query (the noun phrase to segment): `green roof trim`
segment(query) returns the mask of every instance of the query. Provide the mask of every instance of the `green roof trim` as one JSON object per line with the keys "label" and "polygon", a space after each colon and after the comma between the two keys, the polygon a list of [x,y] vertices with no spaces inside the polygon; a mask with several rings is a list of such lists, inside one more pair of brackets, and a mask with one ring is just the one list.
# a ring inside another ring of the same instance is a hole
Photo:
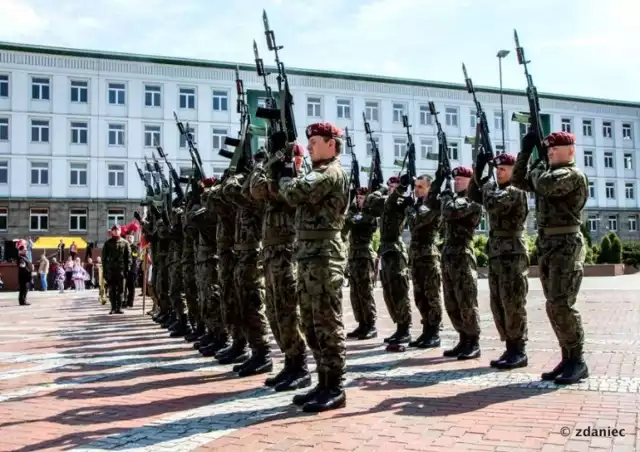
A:
{"label": "green roof trim", "polygon": [[[217,69],[235,69],[237,65],[243,70],[254,71],[256,67],[252,64],[212,61],[208,60],[145,55],[117,52],[76,49],[4,42],[0,41],[0,50],[51,55],[86,58],[114,60],[181,66],[186,66]],[[466,91],[466,85],[446,82],[436,82],[423,80],[361,74],[293,68],[287,67],[288,72],[293,75],[305,76],[366,82],[413,86],[426,88],[447,89]],[[606,99],[545,93],[539,93],[540,97],[545,99],[587,103],[603,105],[636,108],[640,108],[640,103]],[[476,91],[485,93],[500,94],[500,89],[495,87],[476,86]],[[508,95],[525,96],[525,90],[503,89],[503,94]]]}

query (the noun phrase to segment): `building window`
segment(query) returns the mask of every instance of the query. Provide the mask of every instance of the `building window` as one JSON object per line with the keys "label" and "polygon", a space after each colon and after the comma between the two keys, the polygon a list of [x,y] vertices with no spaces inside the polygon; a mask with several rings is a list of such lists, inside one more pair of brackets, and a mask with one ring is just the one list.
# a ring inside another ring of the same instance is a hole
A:
{"label": "building window", "polygon": [[8,184],[8,176],[9,172],[8,167],[8,161],[0,161],[0,184]]}
{"label": "building window", "polygon": [[70,163],[70,186],[87,186],[87,180],[88,172],[86,163]]}
{"label": "building window", "polygon": [[157,125],[144,125],[144,142],[146,147],[155,147],[161,145],[161,126]]}
{"label": "building window", "polygon": [[1,209],[0,207],[0,231],[6,231],[8,228],[8,208],[6,208],[2,207]]}
{"label": "building window", "polygon": [[588,168],[592,168],[594,165],[593,155],[593,151],[586,151],[585,149],[584,154],[584,166]]}
{"label": "building window", "polygon": [[611,152],[605,152],[604,155],[604,162],[605,168],[614,168],[614,160],[613,153]]}
{"label": "building window", "polygon": [[108,210],[107,223],[107,228],[110,229],[114,225],[123,225],[124,223],[125,212],[124,209],[118,208],[112,208]]}
{"label": "building window", "polygon": [[624,156],[624,169],[627,170],[633,170],[633,155],[630,153],[625,153]]}
{"label": "building window", "polygon": [[428,105],[420,105],[419,109],[420,119],[420,124],[423,125],[432,125],[433,123],[433,119],[430,113],[430,111]]}
{"label": "building window", "polygon": [[438,156],[433,151],[433,140],[420,140],[421,159],[424,159],[437,160]]}
{"label": "building window", "polygon": [[402,138],[395,138],[394,141],[394,154],[395,158],[404,158],[405,155],[407,150],[407,144],[406,139]]}
{"label": "building window", "polygon": [[108,187],[116,187],[120,188],[124,187],[125,183],[125,168],[123,164],[108,164]]}
{"label": "building window", "polygon": [[9,76],[5,74],[0,74],[0,98],[5,98],[9,97]]}
{"label": "building window", "polygon": [[487,220],[486,215],[483,214],[480,222],[477,229],[480,232],[486,232],[487,230]]}
{"label": "building window", "polygon": [[588,185],[588,194],[589,198],[595,199],[596,195],[595,186],[594,182],[589,182]]}
{"label": "building window", "polygon": [[78,232],[87,230],[87,209],[71,209],[69,215],[69,231]]}
{"label": "building window", "polygon": [[470,110],[470,118],[469,116],[470,122],[470,127],[474,129],[477,127],[477,112],[475,109],[471,109],[473,110]]}
{"label": "building window", "polygon": [[503,120],[502,112],[494,112],[494,126],[496,130],[502,130],[504,121]]}
{"label": "building window", "polygon": [[[187,141],[184,135],[180,135],[179,140],[179,147],[182,148],[186,148],[187,146]],[[191,136],[192,141],[195,134],[195,126],[187,126],[189,127],[185,127],[187,134],[191,135]]]}
{"label": "building window", "polygon": [[256,103],[258,108],[266,108],[267,104],[267,100],[265,97],[262,97],[258,98]]}
{"label": "building window", "polygon": [[32,100],[50,100],[50,79],[45,77],[32,77]]}
{"label": "building window", "polygon": [[161,87],[156,85],[145,85],[145,106],[150,107],[161,107]]}
{"label": "building window", "polygon": [[45,208],[30,208],[30,231],[48,231],[49,210]]}
{"label": "building window", "polygon": [[124,124],[109,124],[108,129],[108,142],[109,146],[125,146],[125,128]]}
{"label": "building window", "polygon": [[588,137],[593,137],[592,122],[591,120],[583,120],[582,124],[583,130],[583,136]]}
{"label": "building window", "polygon": [[445,110],[445,118],[446,126],[454,127],[458,127],[458,108],[448,107]]}
{"label": "building window", "polygon": [[626,199],[631,200],[635,199],[635,196],[634,183],[625,183],[625,197]]}
{"label": "building window", "polygon": [[[367,156],[372,156],[373,154],[373,146],[371,142],[371,140],[368,140],[366,144],[366,150]],[[380,143],[380,137],[378,136],[374,136],[373,139],[377,148],[378,148],[379,153],[381,154]]]}
{"label": "building window", "polygon": [[623,140],[632,140],[632,125],[629,123],[623,123],[622,126],[622,132]]}
{"label": "building window", "polygon": [[347,99],[338,99],[337,102],[337,117],[341,119],[351,119],[351,101]]}
{"label": "building window", "polygon": [[126,88],[124,83],[108,83],[108,103],[112,105],[125,105],[125,98]]}
{"label": "building window", "polygon": [[454,160],[458,160],[458,154],[459,146],[457,142],[449,142],[448,145],[448,149],[449,159]]}
{"label": "building window", "polygon": [[218,167],[214,166],[213,169],[213,176],[220,178],[227,168],[223,167]]}
{"label": "building window", "polygon": [[73,103],[88,103],[88,82],[80,80],[72,80],[70,83],[70,101]]}
{"label": "building window", "polygon": [[196,97],[194,88],[179,88],[179,109],[195,109],[195,103]]}
{"label": "building window", "polygon": [[192,172],[192,167],[190,166],[180,166],[178,169],[179,177],[181,178],[190,176]]}
{"label": "building window", "polygon": [[605,188],[606,190],[606,198],[609,199],[615,199],[615,186],[613,182],[606,182]]}
{"label": "building window", "polygon": [[602,129],[603,137],[606,138],[612,138],[612,123],[608,121],[604,121],[603,124]]}
{"label": "building window", "polygon": [[616,231],[618,230],[618,226],[617,221],[618,221],[617,216],[613,215],[609,215],[611,216],[608,216],[608,230],[611,231]]}
{"label": "building window", "polygon": [[588,223],[588,228],[589,232],[596,232],[598,227],[598,217],[596,216],[591,216],[593,215],[589,216],[587,221]]}
{"label": "building window", "polygon": [[45,162],[31,162],[31,185],[49,185],[49,163]]}
{"label": "building window", "polygon": [[216,129],[214,128],[212,132],[212,136],[213,150],[218,150],[223,148],[225,138],[227,135],[227,130],[225,129]]}
{"label": "building window", "polygon": [[7,118],[0,118],[0,141],[8,141],[9,139],[9,119]]}
{"label": "building window", "polygon": [[71,131],[71,144],[81,144],[85,145],[88,144],[88,122],[74,122],[76,121],[70,123]]}
{"label": "building window", "polygon": [[572,120],[569,118],[562,118],[561,121],[561,129],[563,132],[572,133]]}
{"label": "building window", "polygon": [[31,120],[31,141],[35,143],[49,143],[49,120],[37,120],[33,119],[35,120]]}
{"label": "building window", "polygon": [[631,232],[636,232],[637,230],[637,226],[638,220],[636,215],[632,215],[628,217],[628,230]]}
{"label": "building window", "polygon": [[224,112],[228,110],[228,93],[223,91],[213,91],[213,110],[216,111]]}
{"label": "building window", "polygon": [[406,109],[405,105],[401,103],[393,103],[392,107],[393,109],[393,122],[396,123],[401,123],[403,115],[405,115]]}
{"label": "building window", "polygon": [[321,117],[321,98],[317,97],[307,97],[307,116],[312,117]]}
{"label": "building window", "polygon": [[376,101],[366,101],[365,104],[365,116],[367,121],[379,121],[379,103]]}

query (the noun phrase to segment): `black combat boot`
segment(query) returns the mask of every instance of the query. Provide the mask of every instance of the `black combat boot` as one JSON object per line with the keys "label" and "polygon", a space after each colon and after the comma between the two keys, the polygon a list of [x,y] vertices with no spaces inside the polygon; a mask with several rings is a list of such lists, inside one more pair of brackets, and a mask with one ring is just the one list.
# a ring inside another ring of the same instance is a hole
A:
{"label": "black combat boot", "polygon": [[569,350],[568,358],[564,366],[562,374],[556,377],[554,381],[556,385],[568,385],[577,383],[584,379],[588,378],[589,374],[587,366],[583,356],[582,347],[579,346]]}
{"label": "black combat boot", "polygon": [[500,368],[498,366],[513,353],[513,342],[508,340],[507,340],[505,346],[506,344],[506,348],[505,350],[499,358],[491,360],[490,363],[490,367],[496,368]]}
{"label": "black combat boot", "polygon": [[390,345],[394,345],[403,344],[411,342],[410,328],[408,324],[398,324],[398,328],[393,339],[390,339],[388,343]]}
{"label": "black combat boot", "polygon": [[441,340],[439,334],[439,328],[427,327],[425,330],[424,337],[420,341],[415,347],[421,349],[438,348],[441,344]]}
{"label": "black combat boot", "polygon": [[399,326],[398,324],[396,331],[390,336],[383,339],[383,342],[388,344],[395,340],[398,334],[399,330]]}
{"label": "black combat boot", "polygon": [[317,413],[346,407],[346,395],[342,381],[342,375],[328,374],[327,377],[326,388],[322,391],[312,400],[304,404],[303,411],[309,413]]}
{"label": "black combat boot", "polygon": [[211,341],[208,345],[200,348],[199,351],[203,357],[215,357],[218,352],[223,349],[227,347],[228,343],[228,339],[226,335],[224,335]]}
{"label": "black combat boot", "polygon": [[178,324],[174,330],[170,333],[170,337],[173,338],[178,337],[182,337],[190,333],[191,329],[189,325],[185,316],[182,316],[178,323]]}
{"label": "black combat boot", "polygon": [[167,315],[163,321],[160,326],[164,329],[168,329],[175,321],[175,314],[173,313],[171,313]]}
{"label": "black combat boot", "polygon": [[245,344],[238,344],[234,343],[228,348],[228,352],[223,354],[224,349],[218,352],[215,356],[219,364],[224,365],[240,362],[245,362],[249,359],[250,355],[250,351],[247,349]]}
{"label": "black combat boot", "polygon": [[317,396],[323,392],[327,386],[327,378],[325,372],[318,371],[318,382],[316,386],[309,391],[302,394],[298,394],[294,396],[292,400],[293,404],[303,407],[307,403],[315,400]]}
{"label": "black combat boot", "polygon": [[457,344],[452,348],[444,351],[443,354],[444,357],[457,357],[462,349],[466,341],[466,337],[463,333],[459,333],[459,340]]}
{"label": "black combat boot", "polygon": [[359,336],[362,332],[364,328],[364,326],[361,322],[354,330],[346,334],[346,338],[349,339],[354,339],[359,337]]}
{"label": "black combat boot", "polygon": [[239,377],[244,377],[272,372],[273,368],[273,362],[269,350],[267,350],[260,353],[252,353],[252,355],[248,362],[242,364],[242,368],[237,372]]}
{"label": "black combat boot", "polygon": [[312,381],[308,368],[306,355],[304,352],[302,355],[292,358],[289,373],[284,376],[286,377],[274,386],[276,392],[288,391],[305,388],[310,386]]}
{"label": "black combat boot", "polygon": [[363,329],[359,335],[357,337],[358,340],[366,340],[374,338],[376,338],[378,334],[375,325],[371,326],[369,325],[365,325]]}
{"label": "black combat boot", "polygon": [[211,333],[207,333],[199,338],[193,345],[194,349],[199,350],[209,345],[215,341],[215,336]]}
{"label": "black combat boot", "polygon": [[288,356],[285,356],[284,365],[280,372],[274,376],[266,378],[264,385],[270,387],[274,387],[278,384],[286,379],[291,371],[291,367],[292,361]]}
{"label": "black combat boot", "polygon": [[525,367],[528,365],[528,358],[526,354],[525,343],[523,340],[517,340],[513,341],[507,341],[507,356],[503,359],[497,362],[494,367],[504,370],[508,370]]}
{"label": "black combat boot", "polygon": [[115,301],[111,301],[111,309],[109,313],[110,314],[114,314],[116,312],[117,308],[116,302]]}
{"label": "black combat boot", "polygon": [[196,324],[194,330],[193,328],[192,332],[187,335],[185,335],[185,341],[190,342],[194,342],[205,333],[205,328],[203,324]]}
{"label": "black combat boot", "polygon": [[115,310],[115,314],[124,314],[124,312],[122,310],[122,300],[118,300],[116,301]]}
{"label": "black combat boot", "polygon": [[564,346],[561,350],[562,355],[562,359],[560,363],[550,372],[543,372],[541,375],[541,379],[545,381],[552,381],[554,380],[563,373],[565,365],[568,359],[568,353]]}
{"label": "black combat boot", "polygon": [[467,360],[479,358],[481,355],[479,344],[479,336],[468,336],[462,348],[461,348],[457,357],[458,360]]}

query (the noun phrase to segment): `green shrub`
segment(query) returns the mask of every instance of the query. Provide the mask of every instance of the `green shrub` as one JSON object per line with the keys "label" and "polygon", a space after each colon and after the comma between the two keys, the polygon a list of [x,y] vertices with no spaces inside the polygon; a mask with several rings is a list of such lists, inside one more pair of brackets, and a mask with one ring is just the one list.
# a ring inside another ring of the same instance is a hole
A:
{"label": "green shrub", "polygon": [[611,240],[611,246],[609,259],[608,263],[613,264],[617,264],[622,263],[623,259],[623,254],[622,243],[619,237],[615,234],[613,234],[613,238]]}
{"label": "green shrub", "polygon": [[597,261],[600,264],[604,264],[608,263],[611,255],[611,241],[608,235],[602,238],[600,248],[600,252]]}
{"label": "green shrub", "polygon": [[538,235],[530,235],[532,236],[526,235],[526,243],[529,260],[531,266],[538,265],[538,250],[537,245]]}
{"label": "green shrub", "polygon": [[590,248],[592,245],[592,238],[590,233],[585,224],[582,224],[581,227],[581,231],[583,236],[585,240],[585,242]]}
{"label": "green shrub", "polygon": [[595,254],[593,249],[597,247],[592,247],[586,246],[586,251],[585,264],[592,264],[596,263],[597,256],[596,252]]}
{"label": "green shrub", "polygon": [[476,249],[475,251],[476,253],[476,259],[477,265],[479,268],[488,266],[489,260],[488,255]]}
{"label": "green shrub", "polygon": [[380,245],[380,230],[378,229],[377,228],[373,236],[372,243],[373,248],[375,252],[377,252]]}
{"label": "green shrub", "polygon": [[627,241],[622,244],[622,251],[623,255],[622,257],[624,264],[632,266],[637,267],[640,262],[640,241]]}

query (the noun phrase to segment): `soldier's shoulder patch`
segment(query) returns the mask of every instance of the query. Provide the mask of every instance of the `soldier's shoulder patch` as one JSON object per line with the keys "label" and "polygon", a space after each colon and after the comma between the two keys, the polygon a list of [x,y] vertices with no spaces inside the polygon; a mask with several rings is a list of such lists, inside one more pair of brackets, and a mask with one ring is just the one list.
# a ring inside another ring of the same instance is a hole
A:
{"label": "soldier's shoulder patch", "polygon": [[429,211],[429,208],[425,205],[421,205],[419,208],[419,212],[421,213],[425,213]]}
{"label": "soldier's shoulder patch", "polygon": [[317,175],[315,171],[314,173],[313,171],[309,173],[303,179],[309,182],[311,182],[315,181],[317,179]]}

